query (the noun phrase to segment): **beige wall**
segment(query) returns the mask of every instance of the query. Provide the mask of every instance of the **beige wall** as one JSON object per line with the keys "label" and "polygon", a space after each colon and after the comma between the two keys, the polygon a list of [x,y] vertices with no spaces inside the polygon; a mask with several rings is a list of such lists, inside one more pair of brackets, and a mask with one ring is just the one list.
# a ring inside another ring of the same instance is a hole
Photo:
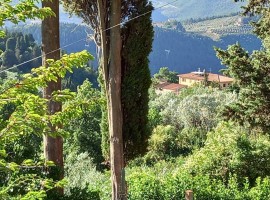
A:
{"label": "beige wall", "polygon": [[224,83],[220,83],[220,88],[225,88],[231,85],[231,83],[225,82]]}
{"label": "beige wall", "polygon": [[[186,86],[190,86],[196,83],[201,83],[204,81],[198,80],[194,80],[186,78],[183,78],[179,77],[179,84],[186,85]],[[220,88],[224,88],[228,87],[231,83],[232,82],[221,82],[220,84]]]}
{"label": "beige wall", "polygon": [[190,86],[196,83],[201,83],[201,81],[199,80],[194,80],[186,78],[183,78],[179,77],[179,84]]}

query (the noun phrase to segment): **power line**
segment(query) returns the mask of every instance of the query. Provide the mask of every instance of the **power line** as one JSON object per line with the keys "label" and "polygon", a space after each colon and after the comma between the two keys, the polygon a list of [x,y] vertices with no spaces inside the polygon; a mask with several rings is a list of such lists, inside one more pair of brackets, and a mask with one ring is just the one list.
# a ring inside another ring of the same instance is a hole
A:
{"label": "power line", "polygon": [[[174,0],[174,1],[167,3],[161,6],[157,7],[152,10],[148,11],[144,13],[134,17],[130,19],[115,25],[108,28],[104,30],[101,30],[102,32],[107,31],[114,28],[118,26],[120,26],[126,23],[139,18],[148,14],[152,12],[153,11],[160,9],[174,3],[178,1],[179,0]],[[18,67],[30,62],[39,58],[42,58],[43,55],[36,57],[19,64],[3,70],[1,71],[0,72],[0,73],[5,72]],[[87,39],[87,37],[68,44],[57,49],[51,51],[44,55],[47,55],[62,49],[63,48],[67,47],[82,41]]]}

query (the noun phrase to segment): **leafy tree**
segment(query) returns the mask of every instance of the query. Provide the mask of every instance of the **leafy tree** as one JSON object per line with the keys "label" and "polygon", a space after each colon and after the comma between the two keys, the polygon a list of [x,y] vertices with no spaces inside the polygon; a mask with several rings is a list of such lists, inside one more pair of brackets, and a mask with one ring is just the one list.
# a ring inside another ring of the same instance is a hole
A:
{"label": "leafy tree", "polygon": [[[59,28],[60,24],[59,13],[59,0],[55,0],[53,1],[42,1],[42,7],[44,8],[48,7],[54,12],[55,16],[46,18],[42,20],[41,26],[42,38],[42,66],[49,66],[48,60],[50,59],[56,61],[60,59],[60,39]],[[53,178],[53,180],[62,180],[64,176],[64,169],[63,146],[63,139],[60,135],[51,136],[57,132],[57,128],[61,128],[62,124],[58,122],[59,123],[48,123],[48,127],[49,131],[44,133],[43,137],[44,153],[45,161],[50,161],[54,162],[57,167],[56,170],[50,169],[48,171],[48,177]],[[53,93],[57,92],[61,92],[61,78],[63,78],[63,75],[56,75],[54,80],[47,80],[47,83],[43,90],[43,97],[48,101],[47,104],[48,104],[47,111],[48,115],[53,115],[58,112],[62,111],[62,102],[52,99]],[[64,191],[62,187],[54,191],[60,196],[64,195]],[[29,35],[25,35],[25,41],[31,43],[33,39]],[[53,190],[47,194],[52,198],[56,197],[51,196],[54,192]]]}
{"label": "leafy tree", "polygon": [[[82,112],[76,118],[72,119],[70,123],[65,129],[71,136],[65,141],[66,151],[69,154],[74,154],[75,151],[78,154],[83,153],[87,153],[92,160],[93,164],[95,164],[99,170],[102,169],[101,163],[105,160],[102,156],[101,143],[101,133],[100,129],[101,113],[101,95],[99,91],[93,88],[91,83],[87,79],[82,85],[78,87],[77,94],[73,101],[74,104],[82,105]],[[64,107],[67,105],[63,105]]]}
{"label": "leafy tree", "polygon": [[176,30],[183,32],[187,32],[186,31],[181,22],[177,22],[176,26]]}
{"label": "leafy tree", "polygon": [[[49,122],[44,118],[47,103],[38,96],[31,93],[32,90],[45,86],[48,80],[55,80],[57,76],[63,76],[67,69],[71,70],[72,65],[81,65],[87,60],[92,57],[85,52],[71,57],[64,56],[62,62],[58,60],[58,63],[49,62],[52,68],[45,69],[41,68],[30,74],[25,75],[23,81],[15,83],[10,88],[6,88],[1,94],[1,107],[2,107],[10,103],[17,105],[14,111],[6,121],[6,126],[1,129],[0,134],[0,150],[1,176],[3,175],[5,183],[0,186],[1,187],[0,198],[3,199],[43,199],[46,195],[46,191],[51,189],[54,187],[63,187],[63,183],[61,182],[56,183],[51,180],[38,175],[35,171],[29,169],[36,167],[44,167],[42,163],[35,163],[31,160],[26,160],[21,163],[9,162],[5,159],[9,156],[4,149],[4,145],[8,142],[16,141],[22,135],[29,134],[38,130],[47,131],[46,127]],[[0,26],[2,27],[7,19],[15,24],[28,18],[43,18],[52,14],[51,10],[47,8],[40,9],[35,5],[35,1],[30,1],[26,0],[21,2],[14,6],[10,5],[11,1],[7,0],[0,5],[1,10],[0,15]],[[58,124],[59,117],[53,118],[55,119],[49,118]],[[1,37],[5,35],[4,31],[0,31],[0,35]],[[46,162],[45,167],[50,167],[50,162]],[[27,169],[25,173],[21,173],[23,169]],[[13,178],[10,174],[14,174]]]}
{"label": "leafy tree", "polygon": [[228,66],[226,73],[235,79],[236,83],[240,88],[238,101],[226,107],[224,114],[225,117],[236,121],[252,128],[257,128],[265,132],[269,132],[270,128],[270,124],[269,115],[270,105],[269,101],[270,97],[270,89],[269,85],[270,81],[269,76],[269,62],[270,64],[269,53],[270,48],[269,37],[270,20],[269,16],[270,12],[268,6],[263,6],[265,1],[251,1],[245,12],[251,12],[255,14],[260,13],[260,18],[258,22],[254,22],[254,32],[262,39],[264,48],[259,51],[254,51],[251,55],[247,52],[238,44],[229,46],[227,50],[216,49],[217,55],[221,60],[224,65]]}
{"label": "leafy tree", "polygon": [[92,68],[87,65],[82,68],[74,69],[73,73],[67,73],[66,77],[62,80],[62,84],[63,88],[67,88],[73,91],[77,91],[77,87],[83,84],[85,80],[87,80],[88,79],[91,83],[94,89],[95,88],[99,88],[97,79],[98,75],[97,70],[96,70]]}
{"label": "leafy tree", "polygon": [[[10,163],[9,161],[12,157],[7,155],[4,149],[6,145],[9,146],[9,144],[16,141],[19,142],[23,137],[33,133],[40,137],[43,133],[48,133],[48,123],[55,124],[63,123],[68,116],[73,117],[78,111],[80,109],[73,104],[65,108],[64,112],[58,113],[53,116],[46,113],[47,105],[47,101],[42,98],[38,95],[33,93],[32,91],[37,91],[38,88],[46,86],[48,80],[55,80],[59,76],[64,76],[67,70],[71,70],[72,66],[79,66],[84,64],[89,58],[93,58],[86,52],[81,52],[70,56],[64,55],[62,59],[56,62],[48,61],[50,68],[43,67],[33,70],[31,74],[24,75],[22,81],[14,83],[0,94],[0,102],[1,108],[11,103],[15,105],[15,109],[4,122],[6,125],[0,131],[1,167],[1,175],[5,174],[6,179],[1,179],[5,181],[1,186],[1,191],[0,196],[8,198],[9,196],[22,197],[26,194],[25,199],[29,198],[30,194],[38,197],[42,195],[43,198],[46,191],[54,187],[63,187],[61,182],[57,183],[41,175],[37,174],[35,170],[29,170],[42,168],[43,164],[42,162],[35,162],[31,160],[26,160],[21,163],[15,163],[13,159]],[[52,99],[59,101],[63,101],[72,97],[73,95],[67,91],[61,92],[59,91],[53,94]],[[63,135],[63,130],[58,127],[56,135]],[[10,193],[10,189],[22,188],[14,193]],[[47,182],[44,186],[42,181],[44,177]],[[48,168],[50,164],[49,160],[46,165]],[[29,188],[27,192],[25,186]],[[31,194],[34,192],[38,194]]]}
{"label": "leafy tree", "polygon": [[248,135],[248,131],[230,122],[223,122],[218,125],[215,130],[208,133],[206,142],[204,147],[194,152],[194,154],[188,157],[186,162],[183,167],[186,170],[193,174],[208,174],[213,178],[222,179],[226,184],[231,174],[235,174],[239,180],[243,181],[247,176],[251,185],[255,184],[255,180],[259,177],[264,177],[269,176],[269,172],[270,164],[269,155],[270,141],[268,136],[260,136]]}
{"label": "leafy tree", "polygon": [[207,88],[199,86],[193,86],[195,87],[187,88],[183,89],[179,95],[173,93],[163,94],[150,101],[150,110],[155,110],[156,114],[158,112],[161,119],[161,124],[166,125],[173,125],[179,132],[183,128],[198,128],[203,130],[208,131],[215,127],[220,120],[219,115],[224,105],[229,105],[236,100],[236,95],[231,93],[211,88]]}
{"label": "leafy tree", "polygon": [[168,67],[162,67],[158,70],[160,71],[156,74],[154,74],[154,82],[162,82],[164,81],[172,83],[178,83],[179,81],[179,79],[177,75],[179,75],[175,72],[169,71]]}
{"label": "leafy tree", "polygon": [[77,14],[82,17],[87,24],[91,25],[94,32],[95,43],[101,48],[100,61],[100,66],[101,68],[105,94],[107,102],[108,118],[110,149],[110,157],[112,177],[112,199],[119,199],[120,195],[124,196],[125,189],[123,188],[125,185],[121,178],[121,174],[124,167],[123,140],[122,128],[123,122],[121,98],[121,33],[120,26],[122,14],[121,9],[123,7],[120,0],[112,1],[114,2],[100,0],[87,2],[81,0],[75,1],[65,0],[66,7]]}
{"label": "leafy tree", "polygon": [[[46,17],[53,15],[53,12],[48,8],[39,8],[37,4],[36,6],[36,1],[27,0],[23,0],[21,1],[17,4],[13,6],[11,6],[11,4],[12,0],[6,0],[3,2],[1,2],[0,9],[1,10],[0,15],[0,27],[3,27],[6,21],[10,21],[13,23],[17,24],[21,21],[25,21],[27,19],[35,19],[40,18],[38,19],[43,19]],[[5,33],[2,29],[0,32],[0,37],[4,37]]]}

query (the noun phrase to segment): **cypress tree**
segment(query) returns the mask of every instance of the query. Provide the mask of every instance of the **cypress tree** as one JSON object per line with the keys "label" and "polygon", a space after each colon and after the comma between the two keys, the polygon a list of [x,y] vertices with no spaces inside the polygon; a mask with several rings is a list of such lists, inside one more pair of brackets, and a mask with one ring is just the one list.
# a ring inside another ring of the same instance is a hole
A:
{"label": "cypress tree", "polygon": [[[147,127],[148,99],[148,90],[151,83],[150,72],[148,66],[149,61],[148,58],[152,48],[153,32],[151,17],[152,6],[148,0],[136,1],[129,0],[122,3],[122,21],[129,19],[134,19],[129,22],[121,26],[122,45],[121,56],[121,82],[121,96],[122,112],[124,116],[124,122],[122,127],[124,143],[124,152],[125,162],[135,157],[144,153],[147,147],[147,140],[149,135],[149,131]],[[94,30],[98,29],[98,24],[94,24],[99,20],[89,20],[96,18],[95,9],[96,4],[93,3],[92,7],[84,1],[80,0],[75,1],[65,0],[65,5],[68,10],[75,13],[82,18],[94,28]],[[105,158],[109,161],[109,149],[110,145],[109,138],[107,105],[104,104],[101,124],[102,140],[102,151]],[[103,77],[101,79],[101,87],[105,96],[105,89]],[[99,40],[96,41],[98,44]]]}
{"label": "cypress tree", "polygon": [[150,133],[147,126],[148,122],[147,118],[148,112],[148,90],[151,84],[151,77],[149,67],[149,61],[148,56],[152,50],[153,30],[151,16],[151,12],[153,9],[152,5],[146,0],[140,1],[130,1],[127,6],[130,13],[128,16],[128,20],[141,15],[142,16],[125,24],[122,30],[122,91],[121,95],[122,99],[123,125],[123,133],[125,161],[132,159],[137,156],[142,154],[146,151],[148,138]]}
{"label": "cypress tree", "polygon": [[16,39],[12,37],[11,37],[7,39],[6,46],[6,50],[8,50],[15,51],[16,43]]}
{"label": "cypress tree", "polygon": [[7,50],[2,54],[2,65],[5,67],[12,67],[12,66],[17,64],[17,59],[15,55],[15,52],[9,49],[5,49]]}

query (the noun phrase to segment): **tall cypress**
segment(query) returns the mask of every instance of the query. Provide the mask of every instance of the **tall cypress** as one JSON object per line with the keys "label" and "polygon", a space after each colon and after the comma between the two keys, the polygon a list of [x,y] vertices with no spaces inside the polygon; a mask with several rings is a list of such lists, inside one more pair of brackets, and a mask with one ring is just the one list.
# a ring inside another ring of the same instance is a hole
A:
{"label": "tall cypress", "polygon": [[[151,16],[151,12],[153,8],[151,4],[148,0],[127,0],[121,2],[121,21],[123,22],[132,18],[132,20],[121,25],[121,41],[122,45],[121,50],[121,98],[122,112],[124,117],[122,126],[124,143],[124,150],[125,162],[145,152],[147,145],[147,141],[149,134],[147,127],[148,101],[148,90],[151,84],[150,71],[148,67],[149,62],[148,57],[152,49],[153,31]],[[113,29],[107,24],[109,20],[106,17],[110,11],[109,9],[101,12],[105,18],[100,21],[97,11],[99,10],[99,4],[103,5],[101,0],[99,1],[90,1],[78,0],[74,1],[66,0],[64,2],[65,7],[70,11],[75,13],[84,19],[87,24],[91,25],[95,32],[96,43],[100,45],[99,25],[104,19],[108,34]],[[102,148],[104,156],[109,161],[109,147],[110,141],[108,130],[108,122],[107,105],[104,103],[102,121],[101,125],[102,139]],[[104,77],[100,77],[101,85],[104,91],[106,90]],[[114,1],[103,1],[107,6]],[[103,44],[109,45],[110,42],[106,36],[107,41]],[[105,47],[101,45],[101,49]]]}
{"label": "tall cypress", "polygon": [[149,61],[148,57],[152,49],[153,34],[153,29],[151,17],[151,12],[153,8],[149,0],[135,1],[130,0],[126,6],[126,11],[129,12],[128,19],[133,19],[125,24],[122,28],[122,91],[121,95],[122,99],[123,125],[124,155],[126,162],[131,159],[146,152],[147,142],[150,133],[147,126],[148,122],[147,118],[148,110],[148,103],[149,99],[148,94],[148,90],[151,84],[151,77],[149,67]]}

